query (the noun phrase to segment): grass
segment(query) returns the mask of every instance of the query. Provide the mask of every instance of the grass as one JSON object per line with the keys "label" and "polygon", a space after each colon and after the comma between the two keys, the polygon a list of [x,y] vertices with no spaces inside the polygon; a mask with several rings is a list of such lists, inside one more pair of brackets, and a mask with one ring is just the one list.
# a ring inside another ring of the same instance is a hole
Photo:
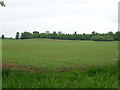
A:
{"label": "grass", "polygon": [[116,60],[117,62],[117,42],[103,42],[87,41],[83,41],[61,40],[54,40],[40,39],[36,40],[32,39],[34,40],[3,40],[3,57],[2,55],[3,60],[3,64],[6,63],[25,65],[30,66],[44,68],[52,69],[64,67],[73,67],[71,68],[80,67],[86,65],[107,65],[115,63]]}
{"label": "grass", "polygon": [[68,40],[62,40],[42,39],[32,39],[28,40],[4,40],[2,41],[3,47],[2,46],[3,52],[2,59],[3,59],[2,63],[5,64],[16,65],[20,65],[24,66],[31,67],[38,72],[37,68],[38,69],[43,71],[38,73],[37,74],[33,72],[27,72],[23,72],[23,68],[20,69],[16,68],[7,69],[3,69],[3,88],[116,88],[118,87],[117,72],[117,66],[116,64],[118,56],[118,42],[114,41],[110,42],[108,42],[100,41],[102,42],[92,41]]}
{"label": "grass", "polygon": [[118,86],[117,71],[117,67],[115,66],[108,66],[110,67],[102,68],[99,67],[95,68],[91,68],[83,72],[84,71],[79,71],[77,70],[64,73],[51,73],[53,72],[47,73],[43,73],[39,74],[29,73],[13,72],[13,70],[7,69],[9,70],[5,69],[3,72],[3,88],[117,88]]}

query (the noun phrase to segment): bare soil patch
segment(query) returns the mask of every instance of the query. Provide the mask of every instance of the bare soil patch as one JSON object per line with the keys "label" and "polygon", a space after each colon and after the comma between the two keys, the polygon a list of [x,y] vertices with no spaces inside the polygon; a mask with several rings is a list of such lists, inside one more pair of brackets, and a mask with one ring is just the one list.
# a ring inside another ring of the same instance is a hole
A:
{"label": "bare soil patch", "polygon": [[17,72],[27,72],[38,73],[42,73],[44,70],[42,68],[38,68],[32,67],[21,65],[15,65],[7,64],[4,64],[0,65],[0,67],[1,65],[3,69],[5,69],[22,69],[17,71],[17,70],[15,71]]}
{"label": "bare soil patch", "polygon": [[6,64],[2,64],[2,68],[4,69],[5,68],[27,68],[27,66],[19,65],[14,65]]}

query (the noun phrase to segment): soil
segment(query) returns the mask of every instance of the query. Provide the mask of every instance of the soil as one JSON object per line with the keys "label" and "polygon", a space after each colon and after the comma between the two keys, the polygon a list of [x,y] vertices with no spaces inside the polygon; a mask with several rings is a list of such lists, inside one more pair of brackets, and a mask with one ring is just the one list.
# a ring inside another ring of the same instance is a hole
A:
{"label": "soil", "polygon": [[29,72],[36,73],[40,73],[44,70],[43,69],[31,67],[26,66],[22,65],[15,65],[7,64],[4,64],[0,65],[1,67],[2,65],[2,69],[4,69],[22,69],[17,71],[17,70],[15,71],[17,72]]}
{"label": "soil", "polygon": [[[1,67],[2,65],[2,69],[19,69],[17,70],[13,70],[11,71],[18,72],[26,72],[39,73],[46,72],[46,70],[42,68],[30,67],[31,66],[19,65],[5,64],[4,64],[0,65]],[[58,68],[58,72],[57,70],[58,73],[63,73],[68,72],[72,70],[72,67],[67,67],[69,68],[64,67],[62,68]],[[88,68],[88,66],[86,66],[82,67],[76,68],[77,70],[82,71],[86,71]]]}

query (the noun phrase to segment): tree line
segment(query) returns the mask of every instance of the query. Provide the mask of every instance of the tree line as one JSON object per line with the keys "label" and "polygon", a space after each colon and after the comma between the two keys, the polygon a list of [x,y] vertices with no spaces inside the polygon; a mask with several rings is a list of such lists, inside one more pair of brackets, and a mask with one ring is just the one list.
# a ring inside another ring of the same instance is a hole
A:
{"label": "tree line", "polygon": [[[90,34],[84,34],[86,33],[81,34],[77,34],[77,32],[74,32],[74,34],[63,34],[63,33],[59,31],[58,34],[55,30],[53,33],[49,33],[49,31],[48,31],[45,33],[40,33],[37,31],[33,31],[33,33],[28,32],[24,31],[26,32],[22,32],[21,35],[18,31],[16,34],[15,38],[18,39],[25,39],[40,38],[54,39],[69,40],[87,40],[102,41],[115,41],[113,40],[118,41],[120,41],[120,31],[118,31],[115,33],[111,32],[111,31],[107,33],[102,33],[104,34],[97,33],[94,31]],[[5,38],[3,34],[2,37],[3,40]]]}

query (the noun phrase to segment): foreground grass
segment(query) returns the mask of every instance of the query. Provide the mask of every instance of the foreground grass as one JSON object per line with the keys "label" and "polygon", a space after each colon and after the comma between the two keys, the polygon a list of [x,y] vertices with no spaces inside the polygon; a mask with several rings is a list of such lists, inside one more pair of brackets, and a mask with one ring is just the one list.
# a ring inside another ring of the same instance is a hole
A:
{"label": "foreground grass", "polygon": [[61,73],[49,72],[37,74],[31,73],[19,72],[15,72],[15,70],[9,69],[4,69],[3,72],[3,88],[118,88],[118,75],[117,77],[118,72],[117,65],[110,65],[112,66],[102,67],[98,67],[90,68],[84,71],[78,71],[78,70],[67,72]]}

